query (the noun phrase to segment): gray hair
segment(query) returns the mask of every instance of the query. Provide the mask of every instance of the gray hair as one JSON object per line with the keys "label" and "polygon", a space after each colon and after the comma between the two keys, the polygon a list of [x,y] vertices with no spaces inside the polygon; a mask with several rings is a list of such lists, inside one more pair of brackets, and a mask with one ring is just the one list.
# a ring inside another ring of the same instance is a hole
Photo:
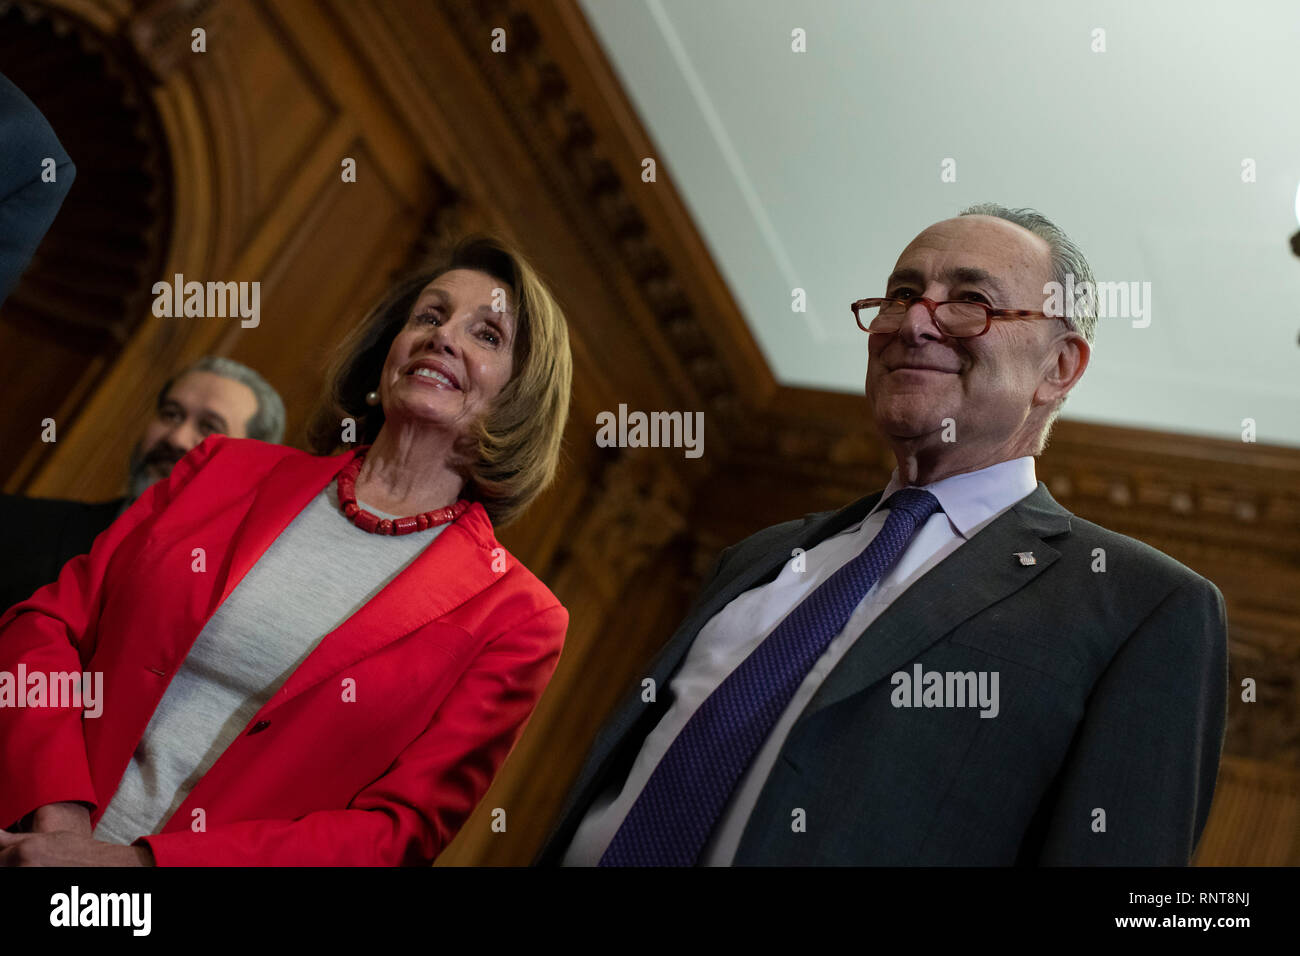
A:
{"label": "gray hair", "polygon": [[[960,216],[981,215],[1003,219],[1021,227],[1046,241],[1049,245],[1054,281],[1065,287],[1067,274],[1073,276],[1073,287],[1078,288],[1085,282],[1095,290],[1095,279],[1091,268],[1084,254],[1065,233],[1051,221],[1030,207],[1013,209],[994,203],[980,203],[963,210]],[[1097,319],[1096,294],[1074,303],[1085,307],[1073,309],[1073,319],[1067,318],[1067,322],[1084,337],[1090,346],[1094,343]]]}
{"label": "gray hair", "polygon": [[[1081,334],[1090,346],[1094,344],[1096,327],[1098,319],[1095,275],[1081,249],[1055,224],[1032,208],[1011,208],[995,203],[979,203],[962,211],[959,215],[983,215],[1005,220],[1023,228],[1049,243],[1053,280],[1063,288],[1066,284],[1066,277],[1072,275],[1073,287],[1077,289],[1085,283],[1095,291],[1093,295],[1077,299],[1072,305],[1073,317],[1064,317],[1070,327]],[[1066,398],[1062,398],[1053,409],[1042,432],[1036,454],[1041,454]]]}
{"label": "gray hair", "polygon": [[263,377],[251,368],[224,356],[204,356],[170,378],[159,392],[157,403],[160,408],[174,383],[187,373],[200,371],[212,373],[248,386],[254,393],[258,408],[246,425],[247,437],[277,444],[282,443],[286,425],[286,414],[283,402],[277,391],[265,381]]}

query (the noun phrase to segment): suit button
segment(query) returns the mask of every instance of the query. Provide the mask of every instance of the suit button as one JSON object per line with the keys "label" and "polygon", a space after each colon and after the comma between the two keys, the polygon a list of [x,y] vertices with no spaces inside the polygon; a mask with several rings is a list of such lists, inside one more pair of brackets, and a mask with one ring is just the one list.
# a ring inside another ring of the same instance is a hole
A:
{"label": "suit button", "polygon": [[251,735],[256,734],[264,730],[270,726],[270,721],[266,720],[259,721],[249,730],[247,735]]}

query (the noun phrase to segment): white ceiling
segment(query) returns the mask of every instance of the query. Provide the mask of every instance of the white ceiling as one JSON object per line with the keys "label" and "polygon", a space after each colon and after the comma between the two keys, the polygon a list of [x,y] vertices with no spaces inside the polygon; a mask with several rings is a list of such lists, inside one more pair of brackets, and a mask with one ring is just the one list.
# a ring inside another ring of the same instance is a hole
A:
{"label": "white ceiling", "polygon": [[[1295,0],[1080,2],[928,0],[912,3],[853,0],[580,0],[779,381],[783,383],[855,392],[863,388],[867,338],[854,325],[849,302],[878,294],[903,247],[923,228],[981,200],[1037,208],[1083,247],[1100,281],[1151,282],[1151,323],[1146,329],[1120,318],[1100,321],[1092,363],[1068,402],[1063,417],[1241,440],[1242,419],[1256,419],[1259,441],[1300,447],[1300,263],[1287,246],[1297,224],[1300,145],[1300,4]],[[957,161],[957,182],[940,182],[940,162],[948,156]],[[807,290],[808,313],[792,313],[791,289]],[[806,30],[807,53],[791,52],[793,29]],[[1242,183],[1242,160],[1255,160],[1257,182]],[[1105,29],[1106,53],[1091,52],[1097,27]]]}

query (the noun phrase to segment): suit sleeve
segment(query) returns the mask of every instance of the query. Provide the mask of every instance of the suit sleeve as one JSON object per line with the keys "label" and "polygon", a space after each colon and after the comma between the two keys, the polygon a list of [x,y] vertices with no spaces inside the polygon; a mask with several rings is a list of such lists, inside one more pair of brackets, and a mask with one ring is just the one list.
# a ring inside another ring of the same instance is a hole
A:
{"label": "suit sleeve", "polygon": [[149,846],[159,866],[282,866],[429,865],[451,840],[482,798],[518,738],[556,668],[568,621],[568,611],[556,604],[491,641],[456,684],[423,733],[399,755],[387,772],[359,793],[346,809],[314,811],[297,819],[263,819],[216,825],[204,832],[178,831],[140,837],[134,844]]}
{"label": "suit sleeve", "polygon": [[[95,538],[89,552],[68,560],[56,580],[0,614],[0,674],[17,675],[21,664],[27,673],[80,672],[93,652],[103,600],[105,572],[122,539],[162,511],[218,448],[223,436],[211,435],[176,464],[168,478],[154,483],[117,520]],[[53,802],[80,802],[97,807],[83,736],[81,712],[71,707],[0,707],[0,827],[9,827],[35,809]]]}
{"label": "suit sleeve", "polygon": [[[27,265],[53,221],[74,180],[75,168],[39,109],[11,82],[0,74],[0,140],[5,146],[0,152],[0,304],[6,298]],[[46,158],[55,160],[55,180],[48,183],[43,177],[43,163]]]}
{"label": "suit sleeve", "polygon": [[[1197,577],[1173,591],[1128,638],[1097,683],[1061,775],[1056,805],[1052,808],[1039,862],[1044,865],[1188,865],[1202,833],[1210,810],[1224,736],[1228,687],[1226,615],[1222,595],[1212,583]],[[1097,809],[1104,811],[1105,832],[1099,831]]]}

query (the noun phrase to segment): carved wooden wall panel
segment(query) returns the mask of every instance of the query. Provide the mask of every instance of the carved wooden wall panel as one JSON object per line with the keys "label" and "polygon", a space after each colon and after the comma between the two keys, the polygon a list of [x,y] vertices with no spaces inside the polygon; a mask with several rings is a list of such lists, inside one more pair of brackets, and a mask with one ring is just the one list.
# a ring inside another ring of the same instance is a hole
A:
{"label": "carved wooden wall panel", "polygon": [[[359,322],[388,279],[387,271],[374,271],[374,263],[394,260],[395,240],[413,241],[417,224],[383,180],[372,173],[351,184],[340,183],[333,155],[311,165],[320,170],[315,197],[305,204],[293,234],[280,243],[276,257],[265,265],[261,325],[244,330],[238,322],[228,323],[215,349],[254,367],[277,386],[290,412],[294,430],[285,437],[289,443],[304,446],[306,415],[320,395],[322,369],[327,365],[331,350],[351,326]],[[362,169],[375,169],[368,146],[360,142],[349,144],[343,154],[355,158]]]}
{"label": "carved wooden wall panel", "polygon": [[228,4],[231,13],[225,33],[210,38],[211,42],[237,45],[239,68],[231,72],[234,98],[241,106],[250,132],[247,161],[241,164],[241,170],[252,179],[247,194],[254,222],[240,224],[247,228],[269,211],[310,164],[310,157],[337,118],[338,109],[324,83],[301,53],[292,26],[283,23],[274,5],[245,0]]}

